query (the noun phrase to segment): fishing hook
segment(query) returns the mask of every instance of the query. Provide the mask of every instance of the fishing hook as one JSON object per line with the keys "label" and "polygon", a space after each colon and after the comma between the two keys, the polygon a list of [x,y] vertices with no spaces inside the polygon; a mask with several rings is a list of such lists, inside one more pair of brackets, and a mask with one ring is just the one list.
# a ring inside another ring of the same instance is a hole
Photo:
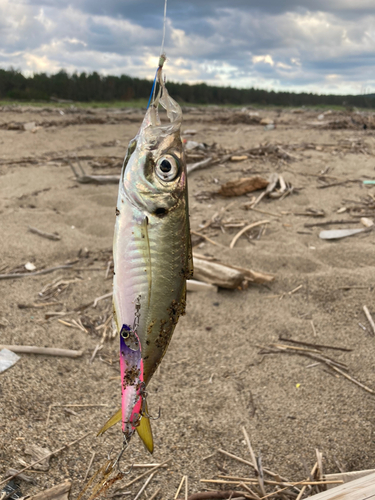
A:
{"label": "fishing hook", "polygon": [[127,448],[129,444],[129,442],[125,434],[123,434],[123,444],[121,449],[117,457],[111,466],[112,470],[114,469],[116,465],[118,469],[121,474],[126,475],[130,474],[133,468],[133,464],[131,465],[129,470],[127,472],[123,472],[120,468],[120,461],[122,457],[123,454]]}

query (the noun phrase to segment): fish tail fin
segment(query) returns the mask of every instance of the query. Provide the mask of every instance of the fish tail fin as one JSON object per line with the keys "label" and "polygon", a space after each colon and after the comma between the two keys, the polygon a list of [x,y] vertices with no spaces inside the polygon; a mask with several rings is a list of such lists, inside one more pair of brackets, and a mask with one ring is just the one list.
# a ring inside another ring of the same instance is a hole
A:
{"label": "fish tail fin", "polygon": [[[152,454],[154,450],[154,447],[152,431],[151,426],[150,419],[145,416],[143,416],[140,421],[139,425],[136,429],[138,434],[148,451]],[[148,414],[147,406],[147,402],[146,405],[146,414]]]}
{"label": "fish tail fin", "polygon": [[112,417],[111,416],[100,430],[97,435],[98,436],[102,435],[105,432],[111,427],[121,420],[122,416],[122,409],[120,408]]}

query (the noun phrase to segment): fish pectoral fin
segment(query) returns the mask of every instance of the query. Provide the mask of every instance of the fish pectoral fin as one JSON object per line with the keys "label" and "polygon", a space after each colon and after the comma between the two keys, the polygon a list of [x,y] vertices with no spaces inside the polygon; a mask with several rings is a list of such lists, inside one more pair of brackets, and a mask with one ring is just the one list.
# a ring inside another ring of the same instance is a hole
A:
{"label": "fish pectoral fin", "polygon": [[100,430],[97,435],[98,436],[102,435],[105,432],[111,427],[121,420],[122,416],[122,412],[121,407],[104,425]]}
{"label": "fish pectoral fin", "polygon": [[[136,429],[138,434],[148,451],[152,454],[154,450],[154,446],[151,426],[150,419],[144,416],[141,419],[139,426]],[[146,414],[147,412],[147,405],[146,407]]]}

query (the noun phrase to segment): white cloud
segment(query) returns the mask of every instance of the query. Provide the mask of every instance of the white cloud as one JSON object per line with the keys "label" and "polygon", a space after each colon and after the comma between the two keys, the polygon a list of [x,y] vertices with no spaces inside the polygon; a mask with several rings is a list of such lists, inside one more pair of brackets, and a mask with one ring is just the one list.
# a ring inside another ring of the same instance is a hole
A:
{"label": "white cloud", "polygon": [[[261,63],[269,64],[270,66],[274,66],[275,64],[273,60],[271,55],[267,54],[267,55],[254,56],[253,55],[252,60],[254,64]],[[278,63],[278,67],[280,63]]]}
{"label": "white cloud", "polygon": [[[294,0],[281,0],[277,4],[270,0],[256,1],[234,0],[229,4],[221,0],[192,1],[188,3],[176,0],[171,3],[167,25],[166,48],[168,59],[166,66],[168,78],[174,81],[198,82],[203,81],[218,85],[256,86],[269,88],[341,93],[360,92],[361,86],[375,90],[375,12],[372,12],[373,0],[357,0],[358,12],[353,13],[353,0],[333,0],[329,3],[322,0],[306,1],[302,10]],[[153,0],[107,0],[105,5],[94,0],[78,0],[72,5],[66,0],[28,0],[27,4],[14,0],[0,0],[0,66],[5,67],[12,65],[28,72],[55,72],[62,68],[71,71],[97,71],[103,74],[127,74],[134,76],[152,78],[156,67],[161,39],[162,20]]]}

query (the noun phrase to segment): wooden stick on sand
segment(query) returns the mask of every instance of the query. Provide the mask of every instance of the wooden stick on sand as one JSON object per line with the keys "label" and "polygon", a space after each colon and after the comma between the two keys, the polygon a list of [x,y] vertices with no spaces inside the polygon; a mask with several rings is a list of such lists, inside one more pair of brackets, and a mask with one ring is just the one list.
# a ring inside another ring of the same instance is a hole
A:
{"label": "wooden stick on sand", "polygon": [[37,354],[53,356],[66,357],[75,358],[83,356],[83,351],[55,348],[49,348],[33,346],[9,345],[0,345],[0,349],[3,348],[7,349],[16,353],[33,354]]}

